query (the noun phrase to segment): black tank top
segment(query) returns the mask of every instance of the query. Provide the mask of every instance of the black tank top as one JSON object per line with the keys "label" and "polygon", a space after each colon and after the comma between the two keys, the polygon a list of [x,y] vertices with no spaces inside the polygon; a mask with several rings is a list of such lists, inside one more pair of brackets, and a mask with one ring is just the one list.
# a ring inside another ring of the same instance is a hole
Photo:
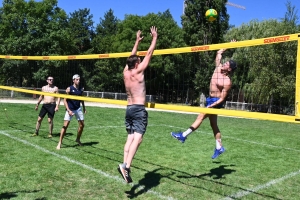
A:
{"label": "black tank top", "polygon": [[[79,100],[67,99],[68,106],[70,110],[76,110],[80,108],[80,104],[81,100]],[[82,96],[83,92],[83,88],[79,87],[78,89],[76,88],[72,85],[71,87],[70,85],[70,92],[69,94],[71,95]]]}

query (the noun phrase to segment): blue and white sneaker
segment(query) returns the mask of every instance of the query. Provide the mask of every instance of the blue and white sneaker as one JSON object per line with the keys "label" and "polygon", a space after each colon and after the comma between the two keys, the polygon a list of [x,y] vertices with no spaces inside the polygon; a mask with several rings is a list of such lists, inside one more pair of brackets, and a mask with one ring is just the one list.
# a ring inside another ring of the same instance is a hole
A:
{"label": "blue and white sneaker", "polygon": [[184,133],[180,132],[176,133],[177,132],[171,132],[171,136],[176,139],[183,143],[184,143],[186,139],[187,138],[182,135]]}
{"label": "blue and white sneaker", "polygon": [[222,146],[219,150],[217,149],[216,148],[212,157],[212,159],[214,159],[218,157],[220,155],[225,152],[225,148]]}

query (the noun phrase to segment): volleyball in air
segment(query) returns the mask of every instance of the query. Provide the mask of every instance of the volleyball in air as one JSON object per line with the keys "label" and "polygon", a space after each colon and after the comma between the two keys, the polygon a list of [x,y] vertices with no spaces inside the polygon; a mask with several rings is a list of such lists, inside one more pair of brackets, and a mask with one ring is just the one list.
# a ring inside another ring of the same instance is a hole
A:
{"label": "volleyball in air", "polygon": [[209,22],[215,21],[217,17],[218,14],[216,10],[214,9],[208,9],[205,14],[206,18]]}

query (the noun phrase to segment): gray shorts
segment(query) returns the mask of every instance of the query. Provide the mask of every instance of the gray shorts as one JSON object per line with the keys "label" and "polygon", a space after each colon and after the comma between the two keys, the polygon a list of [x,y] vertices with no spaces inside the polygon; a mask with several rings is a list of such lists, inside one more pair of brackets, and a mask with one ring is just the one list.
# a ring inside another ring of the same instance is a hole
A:
{"label": "gray shorts", "polygon": [[126,130],[131,134],[135,132],[142,134],[144,134],[146,131],[147,126],[148,122],[148,113],[146,110],[144,105],[128,105],[126,111],[125,122]]}
{"label": "gray shorts", "polygon": [[84,120],[84,116],[82,111],[81,108],[80,106],[80,108],[76,110],[72,110],[72,111],[74,114],[73,116],[69,115],[68,111],[66,111],[64,119],[66,121],[71,121],[71,120],[73,117],[74,115],[78,121],[82,121]]}

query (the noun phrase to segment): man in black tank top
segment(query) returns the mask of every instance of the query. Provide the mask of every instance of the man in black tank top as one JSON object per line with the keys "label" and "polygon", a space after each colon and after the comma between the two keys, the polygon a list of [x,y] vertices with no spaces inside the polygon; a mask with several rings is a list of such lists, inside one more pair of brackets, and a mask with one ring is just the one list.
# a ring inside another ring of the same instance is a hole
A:
{"label": "man in black tank top", "polygon": [[[64,124],[61,130],[59,142],[57,146],[58,151],[61,147],[62,141],[70,122],[73,117],[74,115],[78,121],[79,126],[77,134],[77,137],[75,141],[79,144],[78,145],[82,146],[82,144],[80,140],[81,135],[83,131],[84,125],[84,115],[86,112],[84,101],[80,100],[68,99],[64,98],[64,104],[66,108],[66,111],[64,119]],[[80,76],[76,73],[73,77],[73,85],[72,85],[66,89],[66,93],[72,95],[82,96],[84,90],[83,88],[79,86],[80,80]],[[80,104],[81,102],[83,110],[81,108]]]}

